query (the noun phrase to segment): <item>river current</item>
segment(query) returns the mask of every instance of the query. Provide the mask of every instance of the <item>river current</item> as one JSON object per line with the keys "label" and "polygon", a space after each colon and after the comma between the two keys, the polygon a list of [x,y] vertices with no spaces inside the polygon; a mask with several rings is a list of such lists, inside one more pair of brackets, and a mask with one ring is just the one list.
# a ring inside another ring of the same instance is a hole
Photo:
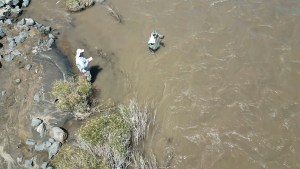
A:
{"label": "river current", "polygon": [[[76,48],[85,48],[86,55],[95,57],[92,64],[98,71],[94,84],[100,93],[100,98],[104,100],[109,98],[119,103],[126,103],[131,99],[135,99],[142,104],[147,103],[154,107],[155,123],[148,135],[145,147],[147,154],[154,154],[160,167],[182,169],[291,169],[300,168],[300,68],[300,1],[296,0],[159,0],[109,0],[104,2],[119,13],[123,22],[119,23],[110,16],[105,6],[97,3],[91,8],[79,13],[66,13],[63,0],[33,0],[28,10],[24,12],[24,17],[31,17],[58,30],[61,33],[57,43],[72,60]],[[154,55],[147,50],[147,42],[152,29],[166,36],[163,40],[165,47],[161,47]],[[105,53],[100,58],[99,52]]]}

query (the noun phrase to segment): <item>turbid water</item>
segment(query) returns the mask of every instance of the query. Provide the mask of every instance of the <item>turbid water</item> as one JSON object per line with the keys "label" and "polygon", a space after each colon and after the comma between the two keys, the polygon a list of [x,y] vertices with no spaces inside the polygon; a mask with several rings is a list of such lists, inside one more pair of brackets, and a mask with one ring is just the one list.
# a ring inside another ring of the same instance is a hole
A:
{"label": "turbid water", "polygon": [[[103,5],[97,4],[93,7],[80,13],[70,14],[66,13],[62,1],[39,0],[33,1],[25,14],[58,29],[61,33],[58,44],[69,55],[74,54],[76,48],[86,48],[86,55],[94,57],[93,65],[99,70],[94,83],[95,87],[99,90],[101,99],[112,98],[115,102],[126,103],[130,99],[136,98],[140,103],[150,103],[155,106],[156,124],[148,136],[146,151],[154,154],[160,167],[172,168],[223,169],[254,169],[267,168],[271,169],[300,168],[300,89],[300,1],[294,0],[191,0],[187,1],[177,0],[130,0],[122,1],[110,0],[106,2],[122,16],[123,24],[119,23],[110,16]],[[146,45],[150,34],[153,29],[165,35],[164,46],[155,55],[149,52]],[[106,55],[97,55],[101,51]]]}

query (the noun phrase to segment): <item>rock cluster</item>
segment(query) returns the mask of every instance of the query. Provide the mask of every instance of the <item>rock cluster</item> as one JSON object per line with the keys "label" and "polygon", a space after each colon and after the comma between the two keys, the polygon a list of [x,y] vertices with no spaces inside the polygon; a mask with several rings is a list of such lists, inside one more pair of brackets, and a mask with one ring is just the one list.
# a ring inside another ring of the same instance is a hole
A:
{"label": "rock cluster", "polygon": [[50,26],[46,26],[36,21],[31,18],[24,18],[19,20],[17,17],[21,15],[23,8],[28,6],[30,0],[0,0],[0,49],[1,57],[7,62],[11,62],[14,58],[36,53],[49,50],[54,45],[56,37],[52,34],[52,30]]}
{"label": "rock cluster", "polygon": [[[32,118],[31,121],[31,125],[39,134],[42,140],[35,140],[31,138],[28,138],[25,143],[28,146],[33,148],[37,152],[47,151],[48,153],[48,158],[49,160],[53,158],[53,156],[57,154],[62,145],[65,141],[67,138],[67,132],[63,129],[59,127],[53,127],[49,125],[46,124],[42,119],[38,118]],[[33,167],[37,165],[35,161],[36,161],[36,156],[35,159],[31,158],[32,159],[25,160],[25,167],[29,168]],[[43,162],[45,163],[41,164],[42,168],[49,169],[53,167],[49,166],[48,162]],[[45,136],[48,131],[49,138],[45,140]],[[49,130],[46,129],[49,128]]]}

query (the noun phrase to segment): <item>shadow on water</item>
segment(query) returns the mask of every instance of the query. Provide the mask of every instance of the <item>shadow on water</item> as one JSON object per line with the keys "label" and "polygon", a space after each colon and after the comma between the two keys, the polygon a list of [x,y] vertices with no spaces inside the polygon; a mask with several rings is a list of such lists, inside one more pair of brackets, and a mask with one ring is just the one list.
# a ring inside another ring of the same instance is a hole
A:
{"label": "shadow on water", "polygon": [[98,73],[102,71],[102,68],[98,65],[94,66],[91,66],[90,68],[90,72],[92,77],[91,81],[92,83],[96,80]]}

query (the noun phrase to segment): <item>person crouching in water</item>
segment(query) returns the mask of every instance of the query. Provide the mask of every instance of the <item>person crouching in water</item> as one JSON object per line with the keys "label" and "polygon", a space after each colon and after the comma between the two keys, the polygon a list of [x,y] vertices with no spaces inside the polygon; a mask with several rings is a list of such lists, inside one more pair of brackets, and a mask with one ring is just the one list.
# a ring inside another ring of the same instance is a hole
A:
{"label": "person crouching in water", "polygon": [[79,72],[85,73],[83,74],[87,77],[87,81],[91,81],[91,74],[89,68],[89,62],[92,61],[93,58],[91,57],[87,59],[83,56],[84,49],[77,49],[76,52],[76,64],[77,68],[81,71]]}

